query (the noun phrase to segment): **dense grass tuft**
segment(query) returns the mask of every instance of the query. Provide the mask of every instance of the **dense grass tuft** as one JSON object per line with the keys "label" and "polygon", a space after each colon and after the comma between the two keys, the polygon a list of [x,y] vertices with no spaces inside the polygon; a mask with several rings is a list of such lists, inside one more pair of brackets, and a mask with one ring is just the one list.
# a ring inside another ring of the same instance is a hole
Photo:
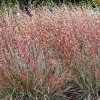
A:
{"label": "dense grass tuft", "polygon": [[0,19],[0,99],[9,98],[12,100],[21,100],[25,98],[30,98],[30,100],[88,100],[95,100],[99,99],[100,78],[100,70],[99,66],[100,62],[100,12],[90,7],[86,8],[85,6],[78,7],[74,6],[70,7],[64,5],[60,7],[56,7],[49,9],[44,7],[40,10],[39,8],[31,10],[31,18],[26,14],[19,10],[15,15],[11,10],[4,12]]}

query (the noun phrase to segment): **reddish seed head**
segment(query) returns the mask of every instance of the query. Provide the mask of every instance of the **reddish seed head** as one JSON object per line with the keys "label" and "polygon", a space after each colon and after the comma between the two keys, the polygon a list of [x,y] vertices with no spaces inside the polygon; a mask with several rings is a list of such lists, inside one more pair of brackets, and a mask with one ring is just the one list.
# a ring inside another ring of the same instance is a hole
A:
{"label": "reddish seed head", "polygon": [[54,84],[56,82],[56,78],[55,75],[51,75],[49,80],[50,82],[50,84]]}
{"label": "reddish seed head", "polygon": [[33,85],[31,81],[29,84],[29,89],[32,89],[33,87]]}

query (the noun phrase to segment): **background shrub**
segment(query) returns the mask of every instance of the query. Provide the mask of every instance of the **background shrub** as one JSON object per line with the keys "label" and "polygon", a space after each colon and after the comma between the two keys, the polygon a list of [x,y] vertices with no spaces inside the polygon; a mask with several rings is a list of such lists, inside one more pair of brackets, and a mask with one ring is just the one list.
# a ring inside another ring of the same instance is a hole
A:
{"label": "background shrub", "polygon": [[[5,6],[10,6],[11,7],[16,5],[17,4],[23,5],[24,3],[26,5],[27,4],[28,6],[28,2],[29,2],[35,6],[35,7],[43,5],[47,5],[52,4],[60,5],[64,3],[68,4],[68,3],[72,2],[70,3],[77,3],[75,4],[82,3],[88,4],[89,3],[94,6],[97,5],[99,6],[100,2],[100,0],[1,0],[0,3],[1,6],[2,4],[2,3],[7,5]],[[26,4],[25,3],[26,1]]]}

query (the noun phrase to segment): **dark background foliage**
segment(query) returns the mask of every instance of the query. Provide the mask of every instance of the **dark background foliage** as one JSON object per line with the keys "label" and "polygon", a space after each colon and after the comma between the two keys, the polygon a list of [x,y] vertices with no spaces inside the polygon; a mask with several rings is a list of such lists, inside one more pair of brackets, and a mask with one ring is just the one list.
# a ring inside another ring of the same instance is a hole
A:
{"label": "dark background foliage", "polygon": [[[11,7],[17,4],[21,5],[23,6],[24,4],[25,6],[30,4],[29,3],[33,4],[35,7],[48,4],[49,2],[49,4],[52,3],[59,5],[63,3],[69,3],[67,2],[75,3],[79,3],[83,2],[84,3],[88,3],[88,2],[92,4],[93,6],[94,2],[93,1],[99,1],[97,0],[0,0],[0,5],[5,4],[7,5],[5,6],[10,6]],[[95,2],[95,3],[96,3],[97,2]]]}

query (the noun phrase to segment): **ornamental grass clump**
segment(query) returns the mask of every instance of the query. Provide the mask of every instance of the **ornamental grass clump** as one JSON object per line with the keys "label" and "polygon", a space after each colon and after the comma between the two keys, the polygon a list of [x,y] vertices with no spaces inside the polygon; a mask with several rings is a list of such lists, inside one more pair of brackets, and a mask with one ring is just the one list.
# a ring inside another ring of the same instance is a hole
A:
{"label": "ornamental grass clump", "polygon": [[87,9],[85,6],[77,7],[74,6],[70,7],[64,6],[51,8],[52,11],[44,7],[40,10],[41,9],[34,9],[31,11],[32,15],[31,19],[27,14],[20,11],[15,15],[11,10],[5,12],[0,18],[0,99],[23,100],[81,100],[95,100],[99,99],[100,77],[99,59],[100,53],[100,16],[100,12],[89,7]]}

